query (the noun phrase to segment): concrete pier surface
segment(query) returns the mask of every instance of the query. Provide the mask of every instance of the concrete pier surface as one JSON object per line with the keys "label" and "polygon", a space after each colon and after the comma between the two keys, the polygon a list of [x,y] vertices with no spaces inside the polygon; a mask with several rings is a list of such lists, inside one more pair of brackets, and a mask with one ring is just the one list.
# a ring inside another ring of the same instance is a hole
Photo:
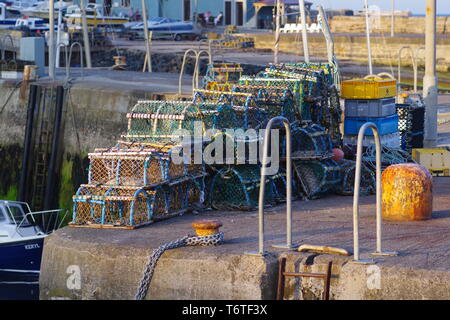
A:
{"label": "concrete pier surface", "polygon": [[[302,253],[273,248],[271,245],[285,242],[285,205],[265,209],[265,249],[270,253],[263,257],[246,255],[245,251],[257,251],[258,231],[257,212],[224,212],[211,210],[196,214],[192,213],[133,230],[90,229],[66,227],[49,236],[45,242],[40,279],[40,299],[133,299],[146,262],[153,249],[162,244],[193,233],[191,223],[196,220],[210,218],[222,220],[226,243],[213,247],[184,247],[166,251],[159,259],[146,299],[274,299],[276,294],[278,270],[277,257],[287,256],[287,271],[324,273],[329,260],[333,261],[333,277],[331,281],[331,299],[450,299],[450,178],[438,177],[433,179],[434,185],[433,218],[425,221],[395,223],[383,221],[382,249],[388,251],[398,251],[400,255],[392,257],[377,257],[374,265],[363,265],[352,262],[353,257],[324,254]],[[299,244],[325,245],[344,248],[353,252],[352,197],[331,195],[318,200],[293,202],[293,241]],[[375,196],[364,196],[360,202],[360,252],[363,259],[375,250]],[[323,289],[323,281],[319,279],[288,279],[285,288],[285,299],[319,299]]]}

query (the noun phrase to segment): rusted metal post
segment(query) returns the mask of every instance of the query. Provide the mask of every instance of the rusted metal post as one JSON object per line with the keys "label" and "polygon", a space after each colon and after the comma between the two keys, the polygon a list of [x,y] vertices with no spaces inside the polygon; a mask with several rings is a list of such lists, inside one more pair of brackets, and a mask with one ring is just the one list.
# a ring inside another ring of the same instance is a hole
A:
{"label": "rusted metal post", "polygon": [[284,295],[285,276],[284,275],[285,271],[286,259],[287,258],[283,257],[279,259],[278,281],[277,289],[277,293],[276,300],[282,300]]}
{"label": "rusted metal post", "polygon": [[330,290],[331,279],[332,269],[332,261],[329,261],[328,265],[327,270],[325,281],[324,288],[323,300],[329,300]]}

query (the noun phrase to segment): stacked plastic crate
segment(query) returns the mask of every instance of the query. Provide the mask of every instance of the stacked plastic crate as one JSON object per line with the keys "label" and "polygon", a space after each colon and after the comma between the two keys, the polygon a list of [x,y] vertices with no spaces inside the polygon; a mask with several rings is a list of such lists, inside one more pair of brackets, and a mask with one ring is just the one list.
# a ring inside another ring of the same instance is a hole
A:
{"label": "stacked plastic crate", "polygon": [[[379,132],[382,145],[393,148],[399,148],[400,142],[400,138],[398,128],[398,116],[396,112],[395,95],[396,97],[396,80],[374,77],[369,78],[349,80],[342,82],[341,87],[342,91],[341,96],[345,99],[344,144],[349,145],[356,145],[359,131],[362,125],[367,122],[371,122],[377,125]],[[374,138],[372,130],[366,130],[363,146],[374,145]]]}
{"label": "stacked plastic crate", "polygon": [[400,145],[402,149],[410,153],[411,153],[412,149],[419,148],[423,148],[424,134],[424,129],[425,107],[423,99],[420,95],[408,94],[400,96],[396,105],[397,112],[399,119],[399,123],[398,127],[400,135]]}

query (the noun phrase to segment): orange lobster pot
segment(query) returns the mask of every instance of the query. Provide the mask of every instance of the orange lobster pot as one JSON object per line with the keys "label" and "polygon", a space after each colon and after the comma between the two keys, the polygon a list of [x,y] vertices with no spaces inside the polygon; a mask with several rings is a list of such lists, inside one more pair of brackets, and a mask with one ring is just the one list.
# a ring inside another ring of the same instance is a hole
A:
{"label": "orange lobster pot", "polygon": [[411,163],[400,164],[392,165],[385,169],[382,174],[382,213],[383,219],[393,221],[409,221],[429,219],[432,215],[432,177],[426,168],[420,165]]}

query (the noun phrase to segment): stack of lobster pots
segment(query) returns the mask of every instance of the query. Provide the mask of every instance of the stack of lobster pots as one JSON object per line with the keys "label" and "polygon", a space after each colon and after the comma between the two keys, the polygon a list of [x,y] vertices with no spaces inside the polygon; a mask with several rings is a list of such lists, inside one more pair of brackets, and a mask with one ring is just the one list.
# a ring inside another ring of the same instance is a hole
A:
{"label": "stack of lobster pots", "polygon": [[[396,97],[396,80],[376,77],[367,77],[363,79],[355,79],[341,82],[341,97],[345,99],[345,104],[344,137],[343,139],[344,145],[357,145],[358,134],[360,129],[365,123],[370,122],[374,123],[377,127],[380,135],[381,145],[392,148],[399,148],[400,144],[400,137],[398,129],[398,116],[396,112],[395,95]],[[373,131],[368,129],[365,133],[365,138],[362,145],[366,147],[375,144]]]}

